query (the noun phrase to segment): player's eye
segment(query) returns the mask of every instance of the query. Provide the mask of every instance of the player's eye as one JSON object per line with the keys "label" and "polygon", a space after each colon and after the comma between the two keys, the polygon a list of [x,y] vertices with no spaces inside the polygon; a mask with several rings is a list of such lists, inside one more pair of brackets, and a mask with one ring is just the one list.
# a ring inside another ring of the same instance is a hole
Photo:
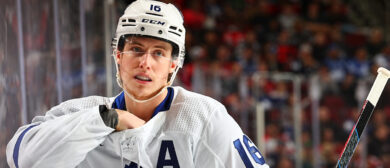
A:
{"label": "player's eye", "polygon": [[144,51],[141,47],[135,46],[131,46],[129,49],[130,54],[133,56],[139,57],[140,56],[144,55],[145,51],[145,49]]}
{"label": "player's eye", "polygon": [[134,46],[136,47],[132,47],[131,46],[130,51],[137,53],[140,53],[145,52],[139,47]]}
{"label": "player's eye", "polygon": [[165,57],[165,55],[163,51],[159,50],[155,51],[153,53],[154,56],[161,57]]}

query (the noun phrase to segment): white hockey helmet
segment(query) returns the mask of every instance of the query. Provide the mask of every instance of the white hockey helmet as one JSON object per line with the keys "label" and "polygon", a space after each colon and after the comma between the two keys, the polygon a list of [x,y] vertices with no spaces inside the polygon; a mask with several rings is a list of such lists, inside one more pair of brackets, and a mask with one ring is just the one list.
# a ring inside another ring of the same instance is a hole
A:
{"label": "white hockey helmet", "polygon": [[173,58],[178,60],[178,66],[182,67],[184,59],[185,51],[185,29],[183,25],[183,17],[181,13],[174,5],[152,0],[137,0],[129,5],[126,9],[124,13],[120,18],[117,27],[115,37],[113,41],[113,47],[120,50],[122,46],[124,41],[122,41],[126,36],[131,35],[151,37],[170,42],[173,46],[173,50],[177,49],[176,53],[173,52]]}

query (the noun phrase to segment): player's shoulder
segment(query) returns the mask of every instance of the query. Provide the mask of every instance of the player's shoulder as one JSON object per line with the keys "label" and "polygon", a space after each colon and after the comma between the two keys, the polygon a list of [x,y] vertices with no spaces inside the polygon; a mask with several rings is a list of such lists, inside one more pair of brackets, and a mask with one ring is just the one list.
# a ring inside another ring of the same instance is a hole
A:
{"label": "player's shoulder", "polygon": [[200,136],[210,121],[212,117],[215,113],[220,113],[223,115],[228,115],[224,106],[218,101],[207,96],[192,92],[180,87],[173,87],[175,96],[173,100],[170,108],[167,113],[168,125],[168,129],[175,131],[178,131],[196,136]]}
{"label": "player's shoulder", "polygon": [[108,105],[112,103],[113,102],[113,98],[106,97],[100,96],[86,96],[88,97],[76,98],[67,100],[63,102],[58,105],[53,107],[50,111],[55,110],[64,110],[67,112],[75,112],[81,110],[91,108],[100,105]]}
{"label": "player's shoulder", "polygon": [[189,105],[200,105],[196,107],[202,107],[211,109],[224,107],[221,103],[214,99],[208,96],[203,95],[195,92],[190,91],[178,86],[174,86],[176,87],[173,87],[175,91],[175,98],[176,102],[185,103]]}
{"label": "player's shoulder", "polygon": [[64,101],[64,102],[59,105],[65,106],[63,105],[75,105],[88,108],[89,107],[95,106],[101,104],[110,103],[110,98],[106,97],[93,95],[93,96],[82,97],[80,98],[76,98]]}
{"label": "player's shoulder", "polygon": [[32,122],[38,122],[42,121],[69,114],[73,113],[92,108],[99,105],[109,105],[113,103],[114,98],[111,98],[99,96],[87,96],[89,97],[76,98],[67,100],[53,107],[49,110],[46,112],[44,116],[35,116]]}

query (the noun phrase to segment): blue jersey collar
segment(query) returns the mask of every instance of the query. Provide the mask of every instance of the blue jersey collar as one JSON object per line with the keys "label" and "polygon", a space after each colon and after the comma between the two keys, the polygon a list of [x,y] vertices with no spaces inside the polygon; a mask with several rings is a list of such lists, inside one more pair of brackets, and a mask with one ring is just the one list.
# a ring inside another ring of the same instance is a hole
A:
{"label": "blue jersey collar", "polygon": [[[162,111],[166,111],[169,110],[173,99],[174,93],[174,92],[173,88],[169,87],[167,88],[168,92],[167,95],[161,103],[157,106],[152,115],[153,118],[157,114]],[[113,104],[112,103],[112,108],[116,109],[125,110],[126,112],[125,96],[123,91],[121,94],[116,97]]]}

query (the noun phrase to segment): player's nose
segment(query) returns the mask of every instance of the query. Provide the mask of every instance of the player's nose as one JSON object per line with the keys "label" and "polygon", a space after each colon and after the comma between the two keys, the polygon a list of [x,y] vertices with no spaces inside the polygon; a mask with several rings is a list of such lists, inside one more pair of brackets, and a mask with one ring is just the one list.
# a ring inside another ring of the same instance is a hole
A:
{"label": "player's nose", "polygon": [[147,52],[145,52],[140,58],[140,62],[139,67],[141,68],[150,69],[150,65],[152,57],[151,54],[150,54]]}

